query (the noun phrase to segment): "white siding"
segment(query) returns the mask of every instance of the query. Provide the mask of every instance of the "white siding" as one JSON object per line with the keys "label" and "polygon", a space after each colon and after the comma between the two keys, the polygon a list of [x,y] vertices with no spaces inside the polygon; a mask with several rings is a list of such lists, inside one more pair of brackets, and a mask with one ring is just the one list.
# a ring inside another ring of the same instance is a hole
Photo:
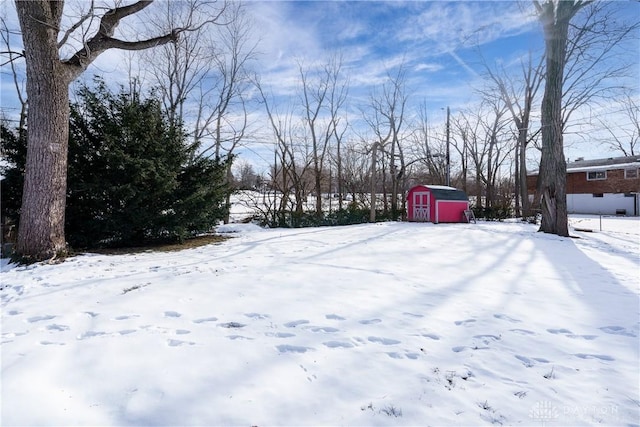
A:
{"label": "white siding", "polygon": [[627,197],[623,194],[614,194],[606,193],[601,197],[595,197],[591,194],[567,194],[567,207],[569,213],[596,214],[611,215],[615,215],[617,210],[625,209],[628,216],[634,215],[634,203],[637,204],[638,200],[638,194],[633,197]]}

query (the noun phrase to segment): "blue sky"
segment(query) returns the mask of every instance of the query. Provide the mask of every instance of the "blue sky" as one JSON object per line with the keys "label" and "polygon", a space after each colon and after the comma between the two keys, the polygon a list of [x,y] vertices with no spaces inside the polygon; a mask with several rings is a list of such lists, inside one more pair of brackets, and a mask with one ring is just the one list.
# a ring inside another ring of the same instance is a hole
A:
{"label": "blue sky", "polygon": [[[536,56],[541,55],[544,48],[543,35],[531,1],[478,1],[391,1],[271,1],[248,3],[262,35],[260,69],[263,81],[269,84],[275,93],[285,94],[294,92],[297,81],[296,59],[302,58],[307,62],[324,58],[332,52],[341,52],[351,81],[350,96],[365,103],[373,88],[384,82],[387,71],[403,64],[407,70],[407,87],[412,105],[426,102],[432,122],[444,124],[446,106],[451,107],[452,114],[475,106],[481,101],[477,92],[486,82],[483,61],[493,66],[497,64],[518,73],[521,59],[531,52]],[[588,126],[575,126],[565,138],[565,152],[568,158],[584,157],[594,158],[611,156],[610,149],[594,142],[596,132]],[[593,119],[594,113],[613,122],[626,119],[616,115],[620,105],[600,105],[594,110],[576,112],[572,122],[576,124]],[[640,3],[628,1],[616,1],[610,5],[621,19],[636,19],[640,14]],[[635,53],[635,65],[626,84],[638,91],[640,51],[637,38],[627,43],[624,50]]]}
{"label": "blue sky", "polygon": [[[371,93],[385,81],[386,74],[404,63],[407,71],[407,87],[410,107],[426,102],[432,122],[436,125],[444,123],[446,106],[451,107],[452,114],[475,106],[480,101],[476,90],[483,86],[484,61],[490,64],[500,64],[508,70],[518,68],[520,59],[531,51],[539,55],[543,48],[543,38],[531,1],[390,1],[248,1],[246,7],[254,22],[253,32],[260,53],[254,65],[264,85],[278,98],[295,97],[298,83],[298,60],[307,64],[322,63],[332,54],[339,53],[343,56],[345,69],[350,79],[350,103],[353,111],[367,100]],[[121,53],[110,51],[101,56],[83,76],[89,80],[93,74],[100,74],[112,81],[126,80],[126,67]],[[593,158],[610,156],[609,150],[583,136],[567,135],[566,154],[571,158],[582,156]],[[6,69],[2,73],[0,105],[4,113],[11,113],[16,98]],[[626,48],[635,55],[636,65],[627,83],[634,86],[637,95],[640,78],[640,50],[637,37]],[[640,2],[622,0],[612,3],[622,17],[636,17],[640,15]],[[242,153],[248,156],[254,153],[267,159],[273,158],[263,147],[251,147]],[[14,15],[13,2],[3,2],[4,13],[11,23]],[[604,112],[611,121],[622,120],[610,112]],[[619,111],[619,106],[609,105],[609,111]]]}
{"label": "blue sky", "polygon": [[267,49],[265,62],[267,71],[284,72],[295,58],[318,59],[334,51],[343,53],[350,73],[352,90],[367,90],[383,81],[386,71],[404,63],[408,71],[409,86],[413,89],[415,96],[442,106],[467,102],[469,91],[459,89],[477,80],[482,72],[478,51],[492,60],[512,62],[532,49],[539,50],[542,45],[538,26],[529,3],[503,2],[443,2],[439,1],[387,2],[363,1],[351,2],[323,1],[279,2],[253,2],[248,4],[261,28],[266,29],[263,39],[263,47]]}

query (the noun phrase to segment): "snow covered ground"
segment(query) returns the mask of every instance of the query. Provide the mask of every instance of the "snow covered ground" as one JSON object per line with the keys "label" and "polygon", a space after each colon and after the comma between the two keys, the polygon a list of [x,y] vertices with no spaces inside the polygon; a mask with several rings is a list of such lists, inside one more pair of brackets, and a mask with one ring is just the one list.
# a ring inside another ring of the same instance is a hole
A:
{"label": "snow covered ground", "polygon": [[638,218],[608,218],[614,225],[599,232],[597,217],[572,217],[572,225],[595,232],[572,232],[579,240],[536,233],[537,226],[521,223],[438,224],[384,223],[332,228],[262,230],[250,224],[220,227],[234,236],[223,243],[174,253],[147,253],[112,256],[87,254],[56,265],[15,266],[3,264],[0,290],[2,317],[1,425],[244,425],[527,425],[640,425],[639,370],[640,230]]}

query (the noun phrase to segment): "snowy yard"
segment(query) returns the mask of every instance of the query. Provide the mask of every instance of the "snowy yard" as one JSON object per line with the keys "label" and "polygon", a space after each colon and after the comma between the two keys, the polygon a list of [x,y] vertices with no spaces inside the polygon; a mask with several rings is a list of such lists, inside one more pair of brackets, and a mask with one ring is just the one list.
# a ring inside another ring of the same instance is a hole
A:
{"label": "snowy yard", "polygon": [[601,232],[596,217],[571,217],[572,226],[595,232],[572,232],[579,240],[536,233],[537,226],[521,223],[440,224],[384,223],[332,228],[262,230],[250,224],[221,227],[220,231],[237,231],[224,243],[172,253],[79,256],[61,264],[20,267],[3,264],[1,279],[2,338],[1,425],[254,425],[529,425],[640,425],[639,370],[640,223],[637,218],[608,218]]}

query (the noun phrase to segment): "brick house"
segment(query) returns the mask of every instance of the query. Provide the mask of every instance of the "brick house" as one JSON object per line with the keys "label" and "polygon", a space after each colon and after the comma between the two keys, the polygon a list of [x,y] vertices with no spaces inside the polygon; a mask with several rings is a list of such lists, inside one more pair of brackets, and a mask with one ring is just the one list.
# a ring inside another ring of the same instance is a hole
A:
{"label": "brick house", "polygon": [[[639,195],[640,191],[640,156],[614,158],[591,160],[578,159],[567,164],[567,207],[569,213],[619,215],[636,216],[640,215]],[[536,189],[538,170],[527,175],[527,186],[530,199],[533,199]]]}

